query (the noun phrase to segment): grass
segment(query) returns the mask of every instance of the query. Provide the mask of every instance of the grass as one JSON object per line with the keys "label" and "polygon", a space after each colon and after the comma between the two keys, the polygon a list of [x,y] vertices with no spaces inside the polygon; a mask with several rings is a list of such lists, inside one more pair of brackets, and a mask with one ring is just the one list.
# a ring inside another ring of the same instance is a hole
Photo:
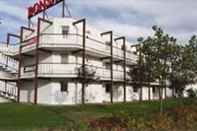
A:
{"label": "grass", "polygon": [[[133,117],[150,117],[160,110],[160,103],[157,101],[150,102],[142,102],[124,103],[126,104],[121,103],[110,105],[95,105],[97,104],[89,105],[67,106],[54,106],[56,107],[48,106],[42,106],[38,105],[38,106],[33,105],[21,104],[12,103],[0,104],[0,129],[10,129],[17,130],[15,129],[22,130],[38,128],[50,128],[67,127],[80,129],[86,127],[89,120],[95,119],[101,117],[109,117],[115,114],[119,113],[123,111],[133,115]],[[171,99],[164,102],[164,110],[170,108],[185,105],[190,105],[195,101],[192,99]]]}
{"label": "grass", "polygon": [[22,128],[25,129],[34,128],[51,127],[60,126],[64,124],[64,117],[60,115],[57,115],[49,111],[48,110],[38,106],[25,105],[21,104],[14,104],[8,103],[10,104],[0,104],[0,128],[18,129]]}

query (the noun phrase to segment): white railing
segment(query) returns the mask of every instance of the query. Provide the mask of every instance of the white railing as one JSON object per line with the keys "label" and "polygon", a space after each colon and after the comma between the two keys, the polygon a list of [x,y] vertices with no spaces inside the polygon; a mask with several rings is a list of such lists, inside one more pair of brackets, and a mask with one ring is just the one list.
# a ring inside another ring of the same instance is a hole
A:
{"label": "white railing", "polygon": [[[46,47],[63,48],[82,48],[82,35],[78,34],[68,34],[68,35],[44,33],[45,34],[41,34],[39,44],[40,47]],[[100,55],[105,56],[110,56],[110,45],[106,44],[104,41],[98,40],[94,38],[87,36],[86,41],[86,50],[89,52],[93,52]],[[28,40],[21,44],[25,47],[22,49],[27,51],[32,50],[34,49],[37,42],[37,37],[34,36]],[[123,59],[123,53],[124,53],[122,49],[118,47],[114,46],[113,45],[113,50],[114,58],[119,59]],[[135,56],[132,52],[127,51],[126,54],[127,61],[130,61],[136,63],[137,58],[136,54]]]}
{"label": "white railing", "polygon": [[16,100],[17,96],[17,92],[18,90],[17,86],[15,82],[10,82],[0,81],[0,96],[2,96],[8,99],[15,100]]}
{"label": "white railing", "polygon": [[[54,77],[69,77],[73,78],[78,77],[79,73],[79,69],[83,66],[81,64],[71,63],[65,64],[53,63],[47,64],[47,63],[45,64],[39,64],[38,69],[38,74],[39,76]],[[95,71],[94,78],[100,79],[103,80],[110,80],[111,76],[110,70],[103,67],[99,67],[91,65],[86,65],[86,68],[88,68],[92,71]],[[26,66],[25,69],[29,69],[25,71],[24,69],[22,73],[21,72],[22,77],[32,77],[36,74],[34,72],[35,67],[34,65],[32,66]],[[113,72],[113,76],[114,80],[120,80],[122,81],[124,77],[124,72],[120,70],[114,70]],[[127,78],[129,78],[128,75]]]}
{"label": "white railing", "polygon": [[8,45],[4,43],[1,43],[0,46],[0,52],[3,54],[12,56],[18,53],[19,51],[19,45]]}
{"label": "white railing", "polygon": [[11,73],[17,73],[18,67],[18,61],[12,58],[1,53],[0,54],[0,67],[5,71],[7,71]]}
{"label": "white railing", "polygon": [[[63,34],[42,34],[40,38],[40,46],[43,47],[49,46],[52,47],[59,47],[76,48],[82,48],[82,36],[77,34],[61,35]],[[89,51],[95,52],[99,54],[105,54],[109,56],[110,54],[110,50],[108,50],[108,46],[103,43],[100,41],[95,40],[88,37],[87,36],[86,43],[86,50]]]}
{"label": "white railing", "polygon": [[136,64],[138,59],[138,56],[134,54],[131,52],[127,51],[126,54],[126,60],[127,62],[131,62]]}
{"label": "white railing", "polygon": [[77,64],[39,64],[38,70],[39,74],[43,75],[52,74],[57,75],[55,74],[60,75],[77,75],[77,69],[81,66]]}

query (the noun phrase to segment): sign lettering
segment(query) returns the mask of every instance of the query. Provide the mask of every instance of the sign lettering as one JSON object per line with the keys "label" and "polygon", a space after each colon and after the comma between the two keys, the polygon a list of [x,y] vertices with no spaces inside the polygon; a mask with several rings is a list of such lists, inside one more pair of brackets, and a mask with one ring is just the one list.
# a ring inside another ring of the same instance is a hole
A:
{"label": "sign lettering", "polygon": [[59,3],[63,1],[64,0],[40,0],[32,6],[28,8],[28,17],[29,19],[34,16],[35,16],[40,13],[44,11],[53,6],[54,6]]}

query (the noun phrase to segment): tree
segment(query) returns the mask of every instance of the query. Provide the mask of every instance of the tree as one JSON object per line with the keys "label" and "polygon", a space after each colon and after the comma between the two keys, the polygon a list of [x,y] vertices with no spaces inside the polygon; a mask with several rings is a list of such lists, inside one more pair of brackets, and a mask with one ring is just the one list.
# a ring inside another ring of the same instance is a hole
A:
{"label": "tree", "polygon": [[[169,37],[169,35],[164,33],[164,31],[160,28],[156,26],[153,26],[153,31],[155,32],[154,36],[150,37],[143,41],[142,51],[144,56],[145,56],[146,65],[148,66],[147,69],[149,73],[149,82],[152,81],[159,81],[160,87],[162,87],[166,86],[166,82],[170,67],[169,60],[171,53],[170,46],[173,40],[174,40],[173,37]],[[162,99],[162,95],[161,94],[163,94],[162,90],[159,89],[160,91],[160,99]]]}
{"label": "tree", "polygon": [[[131,74],[134,73],[131,76],[133,79],[138,81],[141,83],[145,83],[144,82],[148,83],[149,93],[149,100],[150,98],[150,83],[153,82],[159,82],[159,97],[161,101],[161,107],[163,107],[163,96],[162,98],[163,92],[163,88],[164,86],[166,90],[166,82],[169,74],[170,68],[170,63],[169,61],[171,57],[172,53],[171,46],[174,41],[175,43],[175,39],[167,34],[160,28],[156,26],[151,27],[155,33],[152,37],[150,36],[145,39],[141,38],[138,39],[139,45],[138,47],[137,45],[137,51],[139,55],[138,67],[131,69]],[[141,84],[140,83],[140,88],[141,88]],[[162,112],[163,108],[161,108]]]}
{"label": "tree", "polygon": [[175,90],[178,95],[178,96],[182,96],[185,89],[187,85],[197,82],[196,80],[197,76],[197,40],[196,36],[192,36],[188,43],[189,44],[181,45],[183,46],[178,45],[174,45],[173,49],[172,47],[171,63],[171,67],[172,71],[171,70],[169,80],[171,84],[171,88]]}
{"label": "tree", "polygon": [[[187,85],[197,82],[197,36],[192,36],[188,43],[184,45],[179,45],[176,39],[164,32],[161,28],[157,26],[153,26],[154,35],[150,36],[145,39],[140,37],[138,40],[138,46],[136,46],[136,50],[139,57],[138,64],[133,67],[130,71],[130,75],[133,81],[139,83],[139,87],[142,88],[142,83],[148,83],[148,87],[150,92],[150,82],[159,82],[159,91],[161,103],[163,103],[162,98],[163,100],[162,94],[163,96],[163,89],[165,89],[165,95],[166,97],[167,82],[170,83],[169,87],[173,89],[174,94],[175,96],[175,92],[180,96],[181,96]],[[142,95],[142,91],[140,91],[140,95]]]}
{"label": "tree", "polygon": [[192,89],[188,89],[187,92],[189,98],[193,98],[197,97],[197,90]]}
{"label": "tree", "polygon": [[146,68],[147,66],[145,62],[144,55],[142,51],[143,38],[141,37],[142,38],[138,38],[139,45],[138,43],[136,46],[136,51],[138,56],[138,60],[136,65],[135,65],[130,69],[129,73],[128,73],[132,80],[133,84],[133,86],[136,86],[134,87],[140,89],[139,95],[139,99],[141,102],[143,97],[143,93],[142,89],[144,84],[147,80],[148,76],[147,68]]}

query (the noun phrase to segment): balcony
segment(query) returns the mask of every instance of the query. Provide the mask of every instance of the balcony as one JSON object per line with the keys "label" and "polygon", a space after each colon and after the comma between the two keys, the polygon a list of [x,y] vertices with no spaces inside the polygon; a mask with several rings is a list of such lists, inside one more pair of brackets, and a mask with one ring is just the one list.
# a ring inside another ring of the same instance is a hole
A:
{"label": "balcony", "polygon": [[[58,34],[50,34],[45,33],[40,35],[40,42],[39,46],[40,48],[44,48],[48,50],[63,50],[76,51],[80,49],[82,49],[82,35],[78,34],[70,34],[66,35]],[[104,42],[103,41],[94,39],[87,36],[86,41],[86,53],[90,55],[102,58],[102,57],[106,57],[110,56],[110,46]],[[34,50],[37,42],[37,37],[34,36],[34,37],[24,41],[24,43],[22,43],[23,47],[23,52],[26,52]],[[113,52],[114,56],[113,56],[115,60],[123,60],[123,50],[120,48],[114,46],[113,48]],[[126,60],[128,64],[132,64],[136,63],[138,57],[131,52],[127,51],[126,54]]]}
{"label": "balcony", "polygon": [[[82,66],[81,64],[72,63],[68,64],[62,64],[54,63],[49,64],[45,63],[47,64],[39,64],[38,69],[38,77],[42,77],[49,78],[47,77],[54,78],[77,78],[82,77],[80,74]],[[111,79],[110,70],[103,67],[99,67],[91,65],[87,65],[85,66],[86,72],[86,77],[89,78],[93,79],[106,81]],[[34,74],[35,68],[34,64],[30,66],[25,66],[22,71],[21,74],[22,78],[30,78],[34,77],[35,73]],[[113,72],[114,81],[123,81],[123,71],[115,70]],[[95,73],[92,75],[90,74]],[[127,77],[129,78],[128,75]]]}
{"label": "balcony", "polygon": [[0,46],[0,51],[1,53],[6,55],[13,56],[17,54],[19,50],[19,44],[15,45],[8,45],[5,43],[1,43]]}
{"label": "balcony", "polygon": [[0,69],[4,71],[6,71],[10,73],[15,73],[13,74],[17,73],[18,67],[18,62],[12,58],[3,54],[0,53]]}
{"label": "balcony", "polygon": [[0,96],[2,96],[12,100],[16,100],[17,96],[17,89],[18,91],[16,84],[17,83],[11,82],[7,82],[7,83],[3,81],[0,81]]}

